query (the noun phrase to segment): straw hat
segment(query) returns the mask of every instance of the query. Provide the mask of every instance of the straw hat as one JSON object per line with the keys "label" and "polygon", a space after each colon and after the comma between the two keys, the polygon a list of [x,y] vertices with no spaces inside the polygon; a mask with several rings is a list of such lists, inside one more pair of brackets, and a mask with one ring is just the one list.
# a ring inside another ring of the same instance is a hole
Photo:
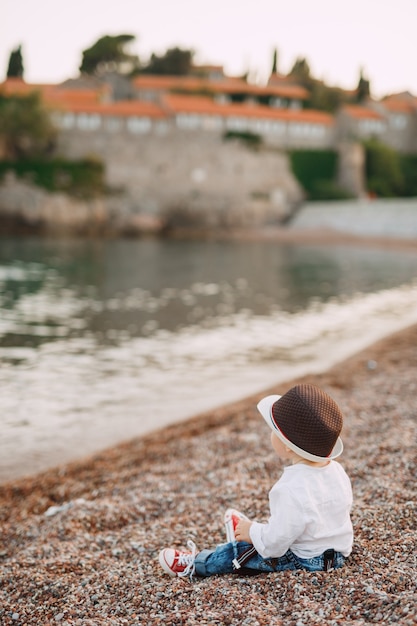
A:
{"label": "straw hat", "polygon": [[300,384],[292,388],[282,396],[276,395],[271,395],[264,398],[258,403],[257,407],[267,424],[286,446],[303,458],[312,461],[322,461],[336,458],[343,452],[343,443],[339,436],[343,425],[343,416],[336,402],[322,390],[312,384]]}

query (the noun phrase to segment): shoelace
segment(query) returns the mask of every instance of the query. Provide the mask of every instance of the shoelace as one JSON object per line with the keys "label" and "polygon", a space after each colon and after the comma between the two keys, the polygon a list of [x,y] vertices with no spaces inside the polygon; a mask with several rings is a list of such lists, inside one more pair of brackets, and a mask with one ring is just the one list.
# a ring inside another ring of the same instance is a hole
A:
{"label": "shoelace", "polygon": [[197,549],[195,543],[191,540],[187,540],[187,546],[191,549],[191,554],[180,554],[178,558],[178,564],[185,567],[183,571],[178,573],[178,576],[183,577],[189,577],[191,581],[195,571],[195,558]]}

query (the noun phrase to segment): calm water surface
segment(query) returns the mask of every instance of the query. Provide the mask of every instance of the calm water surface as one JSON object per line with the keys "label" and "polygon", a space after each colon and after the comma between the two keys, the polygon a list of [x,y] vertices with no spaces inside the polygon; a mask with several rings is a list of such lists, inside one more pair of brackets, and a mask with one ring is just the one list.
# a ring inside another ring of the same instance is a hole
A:
{"label": "calm water surface", "polygon": [[255,392],[299,374],[321,370],[376,339],[417,320],[417,253],[338,246],[326,247],[263,242],[208,242],[136,240],[87,241],[63,240],[0,239],[0,380],[2,392],[0,480],[49,467]]}

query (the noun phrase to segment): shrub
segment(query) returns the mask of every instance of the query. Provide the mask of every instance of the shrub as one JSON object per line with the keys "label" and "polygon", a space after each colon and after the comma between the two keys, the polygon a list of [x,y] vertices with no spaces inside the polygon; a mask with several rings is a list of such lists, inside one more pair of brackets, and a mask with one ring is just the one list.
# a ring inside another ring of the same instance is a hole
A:
{"label": "shrub", "polygon": [[405,182],[401,167],[401,161],[399,153],[374,138],[364,142],[365,154],[365,174],[368,191],[382,197],[390,197],[401,196],[404,192]]}
{"label": "shrub", "polygon": [[51,191],[63,191],[71,195],[85,198],[94,197],[104,192],[104,168],[103,163],[95,159],[85,159],[74,161],[67,161],[59,158],[47,160],[0,161],[0,178],[4,177],[4,172],[12,170],[18,177],[28,179],[34,184]]}
{"label": "shrub", "polygon": [[223,140],[231,140],[235,139],[239,140],[243,142],[247,145],[252,148],[258,148],[262,143],[262,137],[256,133],[246,132],[232,131],[228,131],[223,134]]}
{"label": "shrub", "polygon": [[311,189],[309,199],[312,200],[342,200],[354,198],[353,194],[342,188],[332,181],[328,180],[321,180],[319,179],[314,182]]}
{"label": "shrub", "polygon": [[0,93],[0,139],[4,146],[7,158],[18,160],[26,158],[41,158],[45,155],[50,153],[55,141],[56,131],[45,108],[42,103],[39,93],[34,92],[24,96],[6,96]]}
{"label": "shrub", "polygon": [[338,157],[337,152],[328,150],[296,150],[289,153],[293,173],[306,192],[308,199],[313,200],[338,199],[352,197],[336,185],[335,181],[337,173],[337,167]]}
{"label": "shrub", "polygon": [[417,197],[417,155],[402,155],[400,158],[400,162],[401,168],[404,178],[404,187],[403,192],[405,196],[412,197]]}

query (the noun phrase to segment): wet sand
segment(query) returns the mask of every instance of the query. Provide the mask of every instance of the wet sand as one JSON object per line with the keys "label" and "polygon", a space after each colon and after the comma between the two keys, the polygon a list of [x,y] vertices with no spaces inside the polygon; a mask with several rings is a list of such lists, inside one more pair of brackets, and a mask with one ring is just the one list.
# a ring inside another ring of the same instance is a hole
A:
{"label": "wet sand", "polygon": [[265,228],[260,228],[225,230],[221,232],[195,231],[188,229],[178,229],[170,234],[171,238],[186,239],[234,240],[247,241],[274,241],[282,243],[292,243],[310,245],[319,244],[325,246],[343,245],[364,246],[368,248],[403,249],[417,251],[417,242],[414,236],[406,237],[393,236],[389,233],[384,236],[374,236],[366,234],[360,235],[324,227],[316,228],[312,227],[296,228],[281,226],[269,226]]}
{"label": "wet sand", "polygon": [[108,450],[87,459],[51,470],[33,477],[0,486],[1,545],[0,550],[0,624],[127,625],[175,624],[194,625],[209,624],[306,626],[312,624],[399,624],[410,626],[417,623],[416,551],[417,325],[373,345],[323,374],[307,376],[301,380],[318,384],[337,400],[346,416],[343,434],[345,449],[340,461],[352,479],[354,495],[353,519],[355,538],[353,553],[342,569],[329,573],[288,572],[248,577],[233,575],[194,581],[170,579],[156,563],[159,550],[168,545],[185,546],[189,537],[201,548],[225,541],[221,515],[228,506],[238,507],[254,518],[265,519],[268,514],[267,492],[283,468],[269,447],[269,432],[254,406],[263,393],[286,391],[293,381],[203,415]]}

